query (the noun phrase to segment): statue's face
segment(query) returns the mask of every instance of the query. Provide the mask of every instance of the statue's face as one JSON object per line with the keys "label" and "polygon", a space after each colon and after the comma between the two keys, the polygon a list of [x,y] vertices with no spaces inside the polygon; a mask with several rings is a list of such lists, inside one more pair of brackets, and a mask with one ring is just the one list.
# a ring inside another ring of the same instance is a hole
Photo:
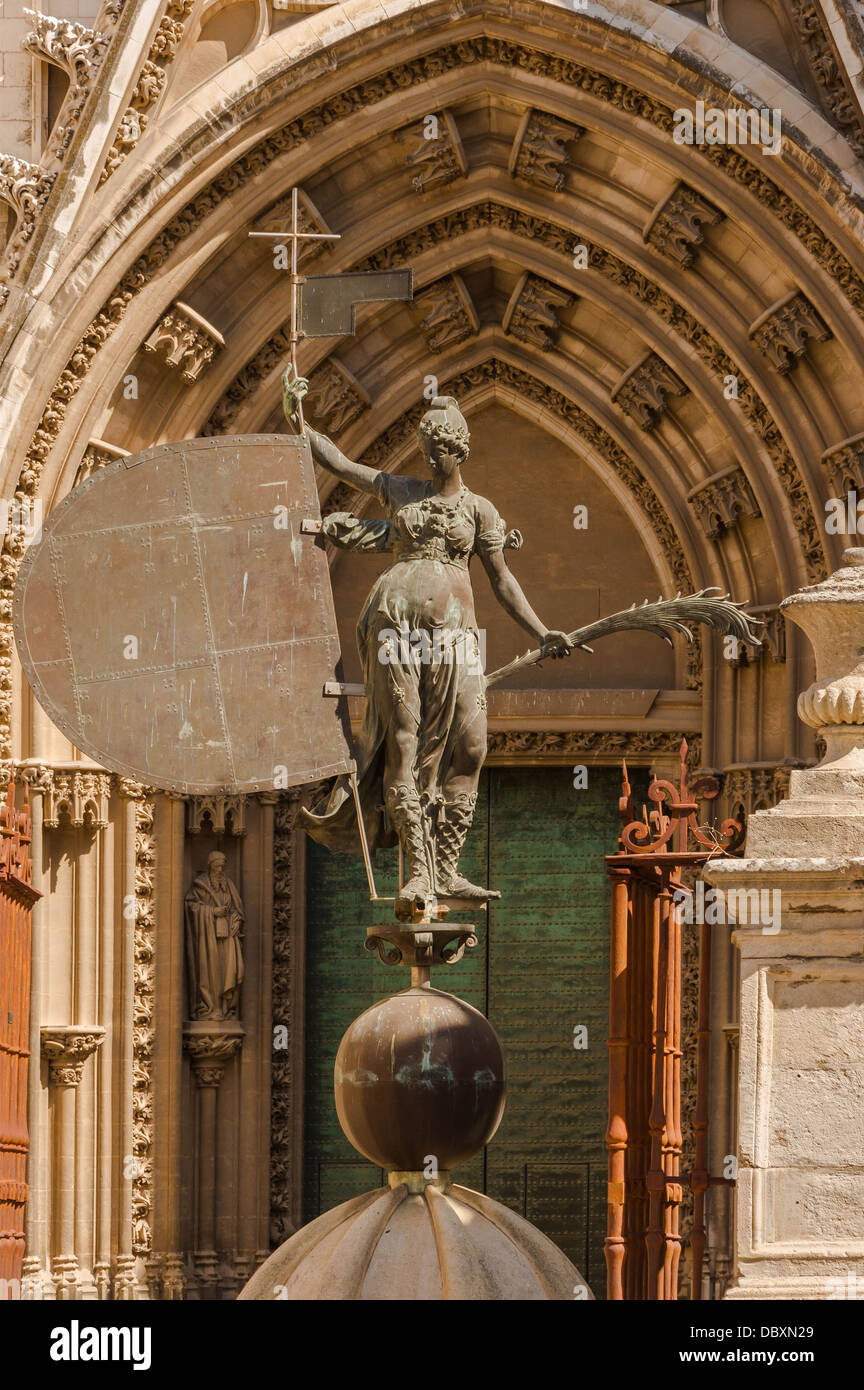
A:
{"label": "statue's face", "polygon": [[211,880],[218,885],[224,881],[225,875],[224,864],[215,861],[210,867],[210,874]]}
{"label": "statue's face", "polygon": [[420,437],[426,463],[433,478],[443,481],[452,476],[460,465],[460,457],[450,442],[436,435],[429,436],[425,435]]}

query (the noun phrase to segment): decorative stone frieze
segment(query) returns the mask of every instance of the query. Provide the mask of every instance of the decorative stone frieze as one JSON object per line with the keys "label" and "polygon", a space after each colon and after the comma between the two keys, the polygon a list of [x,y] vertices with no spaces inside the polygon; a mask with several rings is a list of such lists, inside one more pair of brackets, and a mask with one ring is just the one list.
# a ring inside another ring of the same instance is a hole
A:
{"label": "decorative stone frieze", "polygon": [[687,498],[707,538],[716,540],[726,531],[738,525],[742,517],[758,518],[761,513],[751,486],[743,469],[736,468],[716,474],[689,492]]}
{"label": "decorative stone frieze", "polygon": [[748,334],[778,373],[785,374],[807,353],[811,341],[825,342],[833,335],[819,313],[802,292],[795,291],[770,306],[751,326]]}
{"label": "decorative stone frieze", "polygon": [[466,176],[468,167],[455,119],[447,109],[437,113],[431,113],[421,121],[400,131],[398,137],[401,144],[412,146],[405,161],[409,170],[415,170],[411,182],[416,191],[421,194]]}
{"label": "decorative stone frieze", "polygon": [[513,144],[509,166],[510,176],[551,191],[561,191],[565,185],[566,171],[570,166],[571,149],[584,133],[583,129],[568,121],[541,110],[529,109],[522,119]]}
{"label": "decorative stone frieze", "polygon": [[725,215],[698,192],[680,181],[656,207],[643,231],[643,241],[686,269],[694,264],[698,250],[704,241],[703,226],[717,225]]}
{"label": "decorative stone frieze", "polygon": [[162,351],[169,366],[180,369],[182,380],[190,384],[197,380],[220,348],[224,347],[225,339],[209,322],[183,302],[177,300],[164,314],[143,344],[145,351],[152,352]]}
{"label": "decorative stone frieze", "polygon": [[341,362],[332,357],[325,360],[312,374],[306,400],[308,417],[328,435],[338,434],[356,420],[371,405],[371,398],[357,378]]}
{"label": "decorative stone frieze", "polygon": [[246,797],[241,794],[206,794],[187,797],[187,829],[190,834],[197,834],[206,828],[209,820],[209,827],[216,836],[225,835],[226,830],[233,835],[237,836],[246,834]]}
{"label": "decorative stone frieze", "polygon": [[103,1043],[105,1032],[104,1027],[66,1025],[62,1026],[43,1026],[40,1031],[42,1055],[48,1060],[50,1081],[55,1085],[74,1088],[80,1084],[85,1063]]}
{"label": "decorative stone frieze", "polygon": [[650,351],[627,371],[610,393],[610,401],[617,404],[646,431],[655,428],[667,408],[667,397],[672,396],[683,396],[689,389],[672,368],[656,353]]}
{"label": "decorative stone frieze", "polygon": [[126,450],[100,439],[91,439],[88,443],[73,482],[73,488],[88,480],[94,473],[124,457],[128,457],[130,451]]}
{"label": "decorative stone frieze", "polygon": [[577,296],[539,276],[526,272],[517,283],[504,314],[502,326],[506,334],[545,351],[551,350],[557,341],[561,326],[558,311],[571,306]]}
{"label": "decorative stone frieze", "polygon": [[825,451],[821,457],[821,465],[825,473],[832,496],[841,498],[847,496],[849,492],[864,492],[864,434],[858,434],[847,439]]}
{"label": "decorative stone frieze", "polygon": [[420,327],[430,352],[437,354],[468,339],[479,331],[479,320],[467,289],[461,277],[456,273],[427,287],[416,297],[415,304],[424,314]]}

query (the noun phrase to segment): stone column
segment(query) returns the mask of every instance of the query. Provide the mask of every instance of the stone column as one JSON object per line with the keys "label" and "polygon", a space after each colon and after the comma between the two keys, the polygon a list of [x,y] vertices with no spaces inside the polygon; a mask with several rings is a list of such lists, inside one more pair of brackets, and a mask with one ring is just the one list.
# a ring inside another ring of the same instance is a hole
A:
{"label": "stone column", "polygon": [[[102,1044],[105,1030],[100,1027],[69,1026],[43,1027],[41,1031],[41,1052],[49,1062],[49,1081],[55,1091],[52,1175],[52,1188],[56,1195],[53,1247],[56,1253],[52,1264],[58,1299],[74,1299],[81,1296],[76,1224],[79,1218],[76,1200],[80,1196],[76,1179],[76,1149],[80,1150],[80,1131],[76,1136],[76,1095],[83,1076],[85,1062]],[[84,1271],[85,1285],[89,1291],[89,1271]]]}
{"label": "stone column", "polygon": [[216,1238],[217,1196],[220,1187],[217,1158],[218,1092],[224,1078],[226,1064],[242,1046],[245,1030],[235,1019],[190,1021],[184,1025],[184,1047],[191,1060],[197,1098],[196,1151],[197,1167],[195,1187],[197,1197],[193,1259],[200,1297],[215,1298],[220,1264]]}
{"label": "stone column", "polygon": [[826,755],[817,768],[791,771],[789,799],[750,818],[745,859],[718,861],[704,875],[726,893],[726,913],[740,957],[737,1232],[736,1269],[727,1299],[835,1299],[860,1297],[864,1264],[864,930],[864,550],[846,550],[844,566],[828,580],[786,599],[781,609],[807,633],[815,649],[817,681],[799,697],[798,716],[825,737]]}

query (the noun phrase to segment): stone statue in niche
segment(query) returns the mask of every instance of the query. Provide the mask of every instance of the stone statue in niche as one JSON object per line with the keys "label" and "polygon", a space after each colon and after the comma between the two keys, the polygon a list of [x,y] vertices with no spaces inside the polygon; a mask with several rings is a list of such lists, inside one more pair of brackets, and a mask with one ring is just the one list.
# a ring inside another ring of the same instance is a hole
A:
{"label": "stone statue in niche", "polygon": [[208,855],[207,870],[196,878],[185,898],[186,942],[190,1018],[222,1020],[238,1017],[239,988],[244,976],[244,962],[241,942],[245,913],[238,890],[225,872],[225,855],[217,850]]}

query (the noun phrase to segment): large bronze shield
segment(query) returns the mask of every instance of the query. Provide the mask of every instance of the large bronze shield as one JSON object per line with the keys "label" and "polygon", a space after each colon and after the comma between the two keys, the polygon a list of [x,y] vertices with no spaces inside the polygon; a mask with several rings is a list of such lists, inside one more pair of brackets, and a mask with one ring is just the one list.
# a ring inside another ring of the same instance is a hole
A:
{"label": "large bronze shield", "polygon": [[253,791],[294,785],[349,770],[351,759],[345,700],[323,696],[324,683],[340,678],[338,637],[326,558],[319,538],[302,523],[320,519],[312,458],[305,438],[259,435],[166,444],[111,464],[68,495],[48,517],[40,544],[30,547],[21,566],[14,603],[15,638],[24,670],[43,709],[76,746],[108,768],[157,787],[184,793]]}

